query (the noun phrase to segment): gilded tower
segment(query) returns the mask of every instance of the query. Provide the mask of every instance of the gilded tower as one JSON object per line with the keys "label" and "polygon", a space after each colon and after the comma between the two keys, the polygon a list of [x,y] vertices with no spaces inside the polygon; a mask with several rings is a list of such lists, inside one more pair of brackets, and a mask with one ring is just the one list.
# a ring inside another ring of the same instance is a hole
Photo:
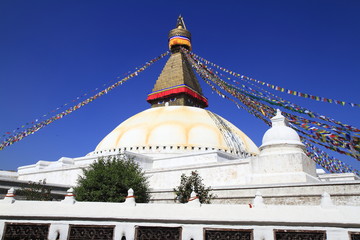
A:
{"label": "gilded tower", "polygon": [[208,100],[203,96],[201,87],[192,69],[191,65],[180,50],[182,47],[188,50],[192,50],[191,39],[191,34],[186,27],[183,19],[180,15],[177,20],[176,27],[169,32],[168,38],[171,55],[156,82],[152,91],[148,96],[147,101],[154,107],[159,107],[167,105],[170,106],[190,106],[204,108],[208,106]]}

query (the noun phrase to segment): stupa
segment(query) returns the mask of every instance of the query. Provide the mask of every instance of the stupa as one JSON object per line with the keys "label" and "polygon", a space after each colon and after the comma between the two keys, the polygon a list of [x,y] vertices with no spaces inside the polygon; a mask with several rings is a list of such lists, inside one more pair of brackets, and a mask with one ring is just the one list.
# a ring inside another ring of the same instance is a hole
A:
{"label": "stupa", "polygon": [[[17,174],[8,175],[6,185],[8,191],[0,203],[0,239],[122,239],[184,239],[222,239],[273,240],[317,239],[326,240],[360,239],[360,223],[359,219],[360,205],[359,197],[360,181],[353,173],[329,174],[317,169],[315,163],[306,156],[304,146],[296,131],[289,127],[286,119],[279,110],[271,120],[273,126],[264,134],[262,144],[259,148],[242,131],[220,116],[206,109],[208,104],[190,64],[179,50],[181,46],[191,51],[191,36],[184,23],[183,18],[179,16],[176,27],[169,34],[169,45],[171,55],[147,99],[152,107],[127,119],[106,136],[91,153],[79,158],[62,158],[55,162],[40,161],[32,165],[20,167]],[[125,203],[93,202],[76,202],[72,188],[82,170],[102,156],[125,154],[132,156],[143,168],[150,181],[152,204],[136,204],[136,193],[130,188]],[[188,204],[174,203],[173,188],[179,185],[181,173],[189,174],[192,170],[197,170],[207,186],[211,186],[216,197],[212,204],[201,204],[193,192]],[[16,199],[14,192],[18,182],[45,180],[52,186],[66,185],[70,188],[62,201],[27,201]]]}
{"label": "stupa", "polygon": [[253,156],[259,153],[258,149],[249,137],[229,122],[216,114],[204,109],[208,106],[208,101],[203,95],[202,90],[189,62],[180,50],[181,46],[191,51],[191,34],[186,28],[182,17],[178,18],[176,28],[169,32],[169,47],[171,55],[156,82],[152,91],[147,97],[147,101],[151,104],[151,108],[135,115],[122,123],[103,139],[91,154],[97,154],[119,149],[143,154],[154,157],[177,156],[189,153],[217,150],[241,157]]}
{"label": "stupa", "polygon": [[[205,184],[212,187],[218,196],[218,202],[246,202],[256,189],[271,193],[273,202],[280,201],[297,202],[293,199],[288,199],[289,191],[294,183],[301,187],[304,194],[310,193],[314,183],[317,187],[319,198],[324,191],[331,187],[323,185],[325,181],[352,181],[358,179],[354,174],[327,174],[323,171],[316,169],[316,165],[305,153],[305,149],[297,133],[287,125],[287,121],[282,115],[280,111],[272,119],[273,126],[264,135],[262,144],[259,149],[246,134],[231,123],[217,114],[205,109],[209,104],[207,99],[203,94],[201,87],[191,66],[181,49],[192,50],[191,35],[181,16],[177,19],[176,27],[169,32],[168,39],[171,54],[147,99],[151,107],[131,117],[120,124],[99,142],[96,148],[85,156],[76,158],[60,158],[57,162],[40,161],[32,165],[19,167],[16,179],[24,181],[37,181],[45,179],[48,184],[64,184],[68,186],[76,186],[78,176],[82,174],[82,169],[87,167],[100,157],[117,154],[126,154],[132,156],[142,167],[149,178],[150,186],[153,192],[153,201],[173,201],[172,189],[179,185],[181,173],[189,174],[196,169],[203,179]],[[347,186],[349,192],[353,191],[351,187]],[[355,201],[349,198],[348,202]]]}

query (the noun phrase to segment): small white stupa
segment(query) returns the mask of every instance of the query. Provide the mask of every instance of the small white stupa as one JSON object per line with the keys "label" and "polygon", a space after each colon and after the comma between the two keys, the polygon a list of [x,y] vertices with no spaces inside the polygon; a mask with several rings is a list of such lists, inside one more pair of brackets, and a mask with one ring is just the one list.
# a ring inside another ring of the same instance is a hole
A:
{"label": "small white stupa", "polygon": [[287,120],[281,113],[281,111],[277,108],[277,114],[271,119],[272,127],[266,131],[263,137],[262,144],[259,148],[260,152],[259,156],[251,161],[253,175],[252,180],[253,183],[278,183],[285,182],[283,183],[296,182],[317,182],[319,181],[316,176],[316,164],[305,153],[305,147],[296,131],[294,129],[290,128]]}

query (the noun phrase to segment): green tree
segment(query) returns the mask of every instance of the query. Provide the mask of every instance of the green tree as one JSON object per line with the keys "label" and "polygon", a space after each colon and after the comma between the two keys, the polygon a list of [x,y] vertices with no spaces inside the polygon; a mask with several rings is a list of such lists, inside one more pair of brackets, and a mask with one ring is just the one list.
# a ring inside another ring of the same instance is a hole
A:
{"label": "green tree", "polygon": [[136,202],[141,203],[149,202],[150,198],[148,180],[141,168],[133,159],[123,155],[112,156],[99,158],[97,161],[90,165],[88,169],[83,169],[83,176],[80,176],[78,180],[78,184],[75,188],[76,199],[80,201],[113,202],[123,202],[126,198],[129,189],[132,188],[134,191]]}
{"label": "green tree", "polygon": [[190,176],[186,176],[185,174],[182,174],[181,177],[180,185],[177,187],[173,189],[176,195],[175,199],[173,200],[178,201],[181,203],[187,203],[189,199],[192,191],[194,191],[197,195],[198,196],[201,203],[205,203],[209,204],[216,196],[210,192],[212,191],[211,187],[206,187],[202,182],[203,180],[197,171],[192,171]]}
{"label": "green tree", "polygon": [[17,191],[17,195],[22,196],[27,200],[46,201],[50,201],[54,198],[51,195],[51,188],[47,187],[46,185],[46,181],[44,180],[40,180],[39,182],[35,182],[29,181],[28,184],[27,184],[22,187]]}

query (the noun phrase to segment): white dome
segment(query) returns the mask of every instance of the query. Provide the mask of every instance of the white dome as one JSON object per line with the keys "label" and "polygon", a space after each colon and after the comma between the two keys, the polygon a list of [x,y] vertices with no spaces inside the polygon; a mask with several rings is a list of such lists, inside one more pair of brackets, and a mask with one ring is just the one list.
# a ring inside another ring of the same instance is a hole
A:
{"label": "white dome", "polygon": [[303,145],[298,134],[295,130],[287,126],[287,121],[283,115],[282,117],[280,110],[277,110],[277,115],[272,118],[272,127],[268,130],[265,133],[262,140],[262,144],[260,148],[271,145],[284,144],[299,145],[303,146]]}
{"label": "white dome", "polygon": [[181,151],[208,150],[220,150],[239,155],[255,155],[259,153],[258,148],[249,137],[231,123],[219,116],[209,111],[200,108],[183,106],[167,106],[165,107],[157,107],[148,109],[133,116],[122,123],[106,136],[98,145],[93,153],[98,154],[104,151],[113,151],[124,150],[142,153],[148,153],[175,152],[180,149]]}

